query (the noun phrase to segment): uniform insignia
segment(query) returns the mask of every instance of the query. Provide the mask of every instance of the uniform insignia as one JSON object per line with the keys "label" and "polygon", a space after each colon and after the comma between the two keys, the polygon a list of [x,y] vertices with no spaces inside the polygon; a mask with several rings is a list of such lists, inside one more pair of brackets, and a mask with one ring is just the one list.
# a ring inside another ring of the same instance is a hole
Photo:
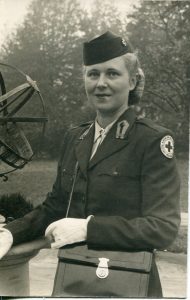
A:
{"label": "uniform insignia", "polygon": [[125,120],[122,121],[117,124],[116,137],[116,138],[123,139],[124,139],[125,135],[126,132],[129,126],[129,123]]}
{"label": "uniform insignia", "polygon": [[163,154],[168,158],[173,158],[174,152],[174,142],[173,138],[169,135],[168,135],[164,137],[163,137],[160,143],[160,147]]}
{"label": "uniform insignia", "polygon": [[123,37],[122,39],[122,44],[125,46],[127,46],[127,43]]}

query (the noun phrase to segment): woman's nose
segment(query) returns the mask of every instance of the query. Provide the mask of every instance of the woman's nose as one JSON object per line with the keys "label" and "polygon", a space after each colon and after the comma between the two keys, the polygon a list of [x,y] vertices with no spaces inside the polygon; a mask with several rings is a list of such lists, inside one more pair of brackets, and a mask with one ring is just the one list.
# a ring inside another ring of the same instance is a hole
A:
{"label": "woman's nose", "polygon": [[97,87],[99,88],[103,88],[107,87],[107,83],[106,78],[104,74],[101,74],[97,83]]}

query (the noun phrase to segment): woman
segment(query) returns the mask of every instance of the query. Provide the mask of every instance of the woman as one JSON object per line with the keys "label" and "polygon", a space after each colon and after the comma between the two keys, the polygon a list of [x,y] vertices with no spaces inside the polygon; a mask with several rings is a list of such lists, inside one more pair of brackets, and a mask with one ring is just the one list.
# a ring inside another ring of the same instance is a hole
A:
{"label": "woman", "polygon": [[[95,121],[87,123],[68,131],[64,139],[56,180],[51,193],[49,193],[44,203],[23,218],[10,223],[2,229],[1,240],[4,234],[4,246],[2,246],[2,255],[7,251],[12,243],[12,235],[15,244],[32,239],[45,234],[51,241],[52,248],[58,248],[70,244],[85,241],[89,247],[117,250],[143,250],[164,249],[175,239],[178,229],[180,220],[179,213],[179,180],[174,155],[174,143],[172,134],[168,129],[161,127],[146,119],[138,119],[130,106],[138,102],[142,95],[144,84],[144,76],[136,56],[133,52],[128,42],[111,32],[107,32],[102,35],[84,44],[84,79],[87,96],[97,113]],[[148,297],[162,297],[159,278],[155,264],[153,262]],[[72,182],[73,174],[76,174],[74,188]],[[69,198],[73,187],[72,202]],[[5,242],[7,236],[10,240]]]}

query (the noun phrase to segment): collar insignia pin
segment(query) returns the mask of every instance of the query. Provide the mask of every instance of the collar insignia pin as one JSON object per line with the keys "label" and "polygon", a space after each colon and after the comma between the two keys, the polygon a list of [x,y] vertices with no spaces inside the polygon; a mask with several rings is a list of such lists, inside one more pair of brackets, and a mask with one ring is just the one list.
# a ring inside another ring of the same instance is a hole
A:
{"label": "collar insignia pin", "polygon": [[125,120],[122,121],[117,124],[116,136],[117,137],[115,138],[124,139],[126,132],[129,126],[129,123]]}
{"label": "collar insignia pin", "polygon": [[125,46],[127,46],[127,43],[123,37],[122,39],[122,44]]}

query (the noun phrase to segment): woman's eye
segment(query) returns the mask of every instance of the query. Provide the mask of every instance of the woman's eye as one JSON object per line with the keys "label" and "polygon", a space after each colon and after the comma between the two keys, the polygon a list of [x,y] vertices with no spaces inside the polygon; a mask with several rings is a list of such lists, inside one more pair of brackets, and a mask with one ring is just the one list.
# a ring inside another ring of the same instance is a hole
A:
{"label": "woman's eye", "polygon": [[89,72],[87,75],[88,77],[92,78],[96,78],[100,75],[99,74],[98,72]]}
{"label": "woman's eye", "polygon": [[115,71],[109,71],[108,74],[109,77],[114,78],[119,76],[119,73]]}

